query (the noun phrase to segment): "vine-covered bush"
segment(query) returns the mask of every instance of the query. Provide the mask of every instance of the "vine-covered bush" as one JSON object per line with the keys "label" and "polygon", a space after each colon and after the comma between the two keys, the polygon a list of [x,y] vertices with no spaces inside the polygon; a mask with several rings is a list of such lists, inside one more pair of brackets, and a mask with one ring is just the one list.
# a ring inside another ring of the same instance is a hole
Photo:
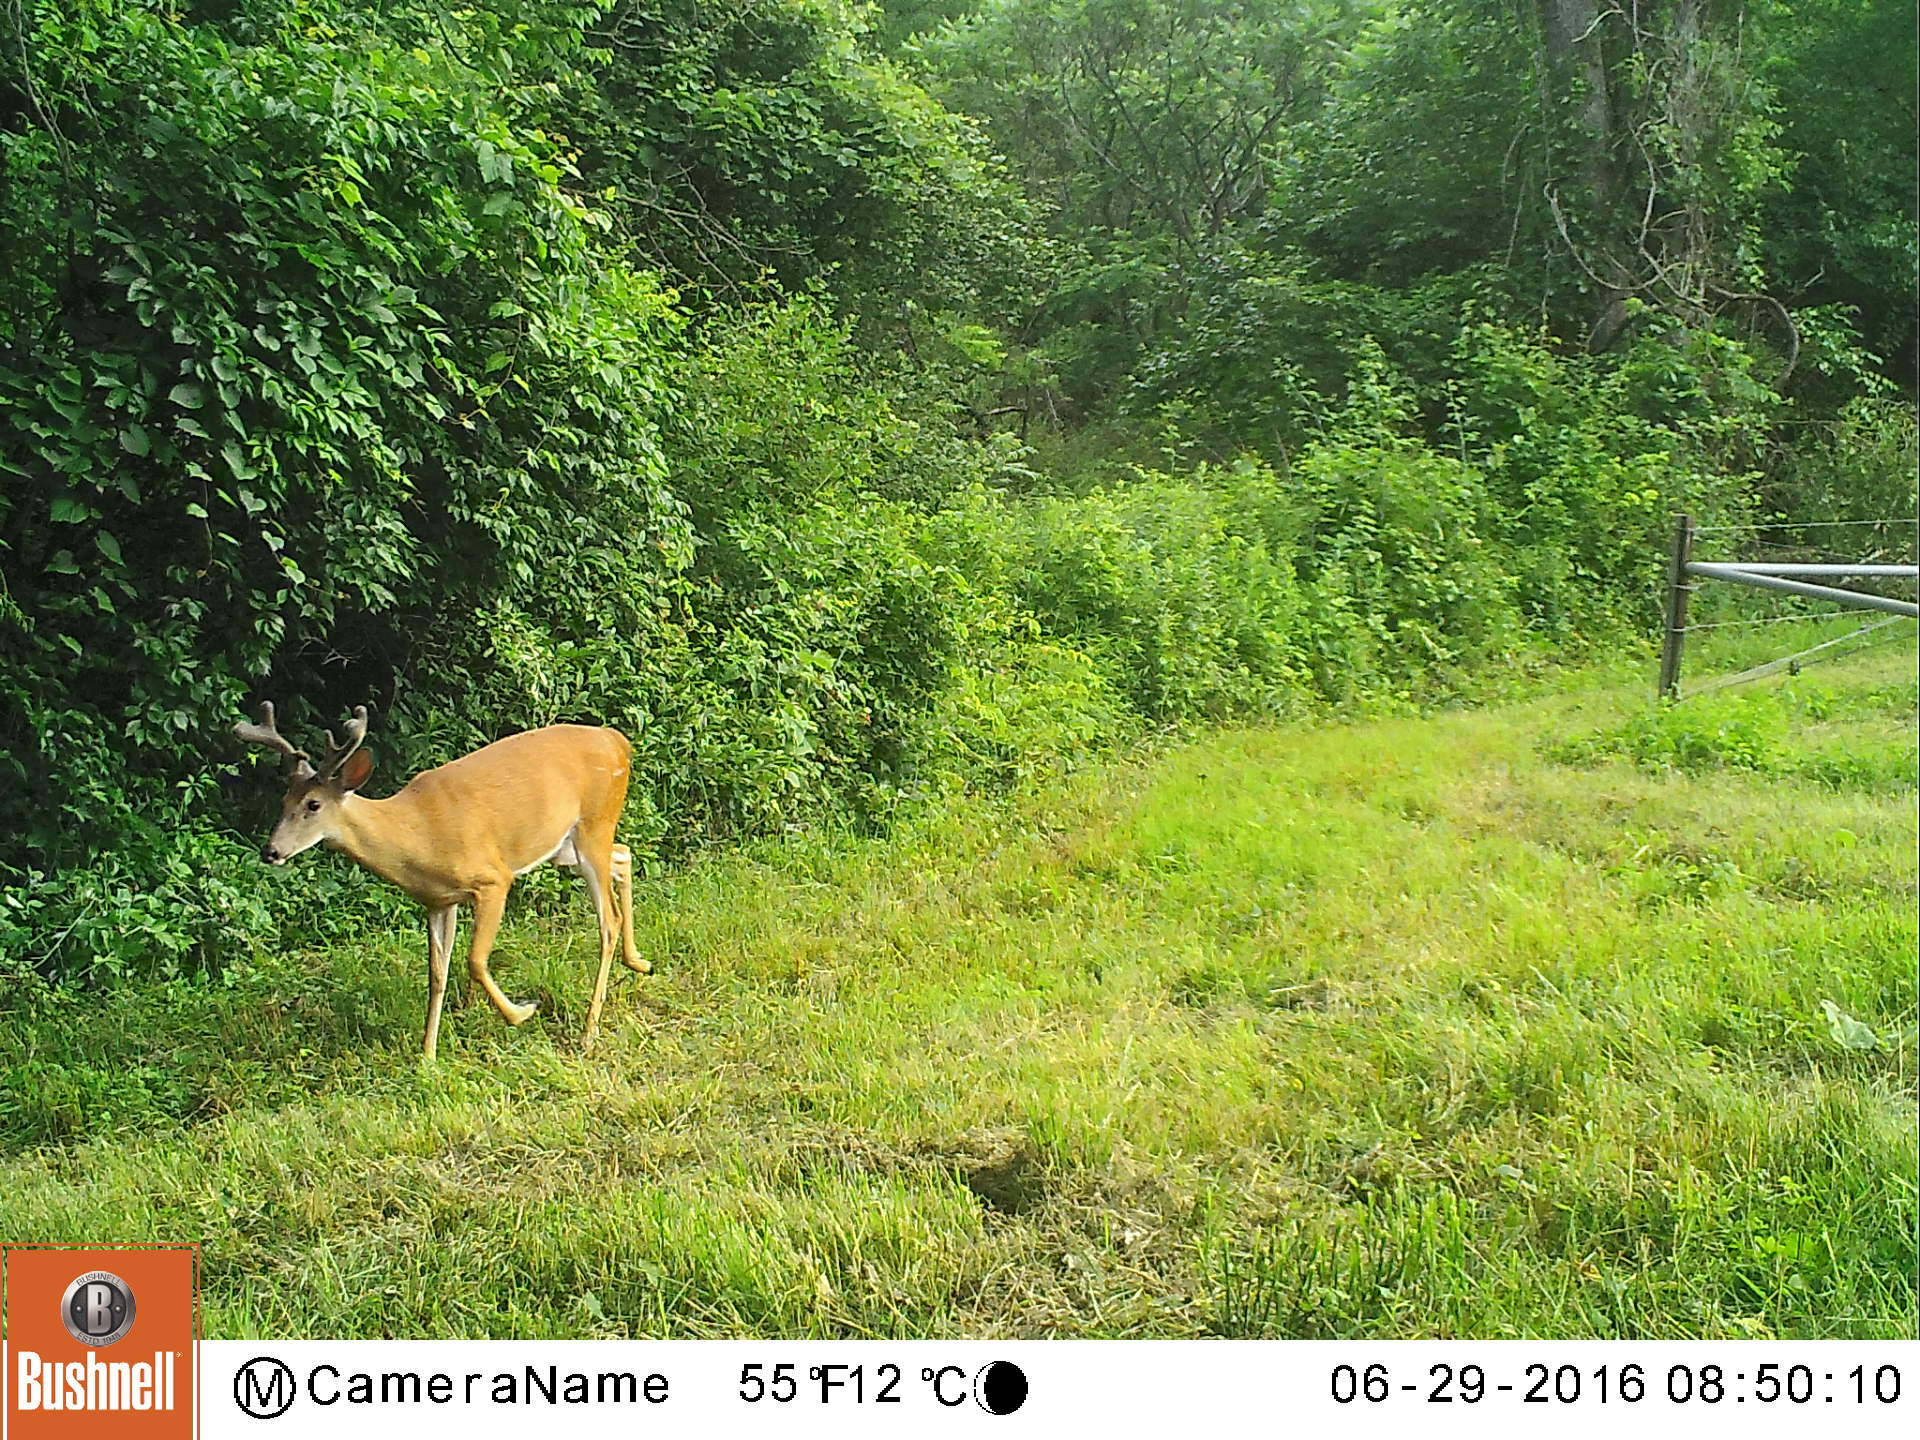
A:
{"label": "vine-covered bush", "polygon": [[656,423],[672,321],[665,295],[596,246],[594,215],[567,191],[567,157],[556,138],[523,126],[491,80],[443,54],[397,47],[350,16],[293,11],[245,45],[137,0],[36,4],[0,88],[0,182],[0,548],[7,580],[0,616],[0,860],[14,881],[71,897],[35,920],[32,947],[74,949],[85,925],[61,911],[111,910],[162,954],[205,950],[225,924],[216,897],[175,897],[150,924],[115,901],[81,902],[89,864],[146,892],[178,847],[182,812],[211,797],[205,773],[234,757],[226,727],[250,690],[291,699],[290,721],[368,696],[458,685],[430,668],[449,642],[556,567],[573,577],[551,627],[606,625],[639,643],[690,548],[684,513],[667,492]]}

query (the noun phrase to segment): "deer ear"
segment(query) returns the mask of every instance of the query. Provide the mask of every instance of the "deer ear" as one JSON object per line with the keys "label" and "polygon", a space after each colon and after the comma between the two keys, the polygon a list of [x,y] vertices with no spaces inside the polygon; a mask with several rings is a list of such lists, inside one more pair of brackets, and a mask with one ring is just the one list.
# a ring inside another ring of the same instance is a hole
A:
{"label": "deer ear", "polygon": [[347,759],[338,778],[339,787],[346,792],[356,791],[369,779],[373,766],[373,755],[364,749],[356,752]]}

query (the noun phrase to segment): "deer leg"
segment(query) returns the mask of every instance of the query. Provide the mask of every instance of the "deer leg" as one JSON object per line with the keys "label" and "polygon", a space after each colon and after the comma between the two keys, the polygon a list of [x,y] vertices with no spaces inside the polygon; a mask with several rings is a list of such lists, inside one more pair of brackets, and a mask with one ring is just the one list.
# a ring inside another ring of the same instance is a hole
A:
{"label": "deer leg", "polygon": [[619,889],[618,896],[620,916],[622,924],[623,962],[627,968],[642,974],[651,973],[651,963],[639,955],[634,934],[632,892],[633,863],[630,848],[616,843],[612,848],[612,864]]}
{"label": "deer leg", "polygon": [[457,921],[457,907],[451,904],[428,911],[429,950],[429,982],[423,1057],[429,1061],[435,1058],[438,1031]]}
{"label": "deer leg", "polygon": [[591,1048],[607,990],[611,960],[616,940],[616,927],[610,877],[611,861],[610,854],[599,867],[590,862],[585,853],[579,853],[577,867],[587,884],[594,907],[600,938],[600,956],[594,992],[582,1041],[583,1052]]}
{"label": "deer leg", "polygon": [[479,985],[499,1013],[510,1025],[519,1026],[539,1009],[536,1003],[516,1004],[507,998],[490,975],[487,962],[504,909],[508,884],[476,889],[474,896],[474,930],[468,957],[468,968],[471,981]]}

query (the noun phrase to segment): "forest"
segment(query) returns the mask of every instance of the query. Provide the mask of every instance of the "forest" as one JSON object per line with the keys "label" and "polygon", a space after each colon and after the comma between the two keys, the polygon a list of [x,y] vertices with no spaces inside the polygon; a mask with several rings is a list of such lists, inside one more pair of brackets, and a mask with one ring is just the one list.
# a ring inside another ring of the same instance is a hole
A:
{"label": "forest", "polygon": [[[1916,501],[1916,42],[1912,5],[1868,0],[351,0],[0,0],[0,1240],[199,1239],[213,1335],[1912,1335],[1914,1281],[1913,644],[1742,691],[1652,703],[1671,532],[1690,513],[1720,558],[1913,563]],[[542,1017],[513,1031],[473,1007],[452,1015],[437,1065],[418,1064],[422,922],[404,895],[336,856],[261,864],[283,783],[233,732],[263,699],[304,744],[365,704],[376,793],[512,732],[565,721],[617,727],[634,745],[625,818],[646,978],[620,977],[600,1051],[579,1047],[592,934],[574,881],[537,871],[514,888],[499,973]],[[1707,585],[1693,599],[1702,677],[1852,634],[1818,605]]]}

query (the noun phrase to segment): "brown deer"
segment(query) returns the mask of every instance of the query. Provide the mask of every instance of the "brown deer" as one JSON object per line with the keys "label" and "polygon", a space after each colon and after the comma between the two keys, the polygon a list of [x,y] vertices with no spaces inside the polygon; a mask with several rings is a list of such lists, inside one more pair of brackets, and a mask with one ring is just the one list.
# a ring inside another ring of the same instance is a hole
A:
{"label": "brown deer", "polygon": [[277,732],[272,702],[261,702],[257,722],[235,724],[238,737],[288,757],[288,783],[280,820],[261,852],[265,862],[278,865],[316,844],[325,844],[404,890],[428,909],[429,983],[423,1056],[433,1059],[460,903],[471,902],[474,912],[468,972],[509,1025],[518,1026],[534,1014],[538,1005],[510,1002],[486,966],[512,881],[545,861],[573,867],[586,879],[602,941],[599,968],[582,1044],[590,1049],[604,1001],[618,922],[625,966],[646,974],[652,966],[639,956],[632,931],[632,853],[614,840],[629,781],[631,748],[623,734],[608,728],[561,724],[512,735],[415,777],[390,799],[368,799],[357,793],[373,771],[372,755],[361,748],[367,729],[367,707],[357,706],[340,745],[325,730],[326,750],[318,766]]}

